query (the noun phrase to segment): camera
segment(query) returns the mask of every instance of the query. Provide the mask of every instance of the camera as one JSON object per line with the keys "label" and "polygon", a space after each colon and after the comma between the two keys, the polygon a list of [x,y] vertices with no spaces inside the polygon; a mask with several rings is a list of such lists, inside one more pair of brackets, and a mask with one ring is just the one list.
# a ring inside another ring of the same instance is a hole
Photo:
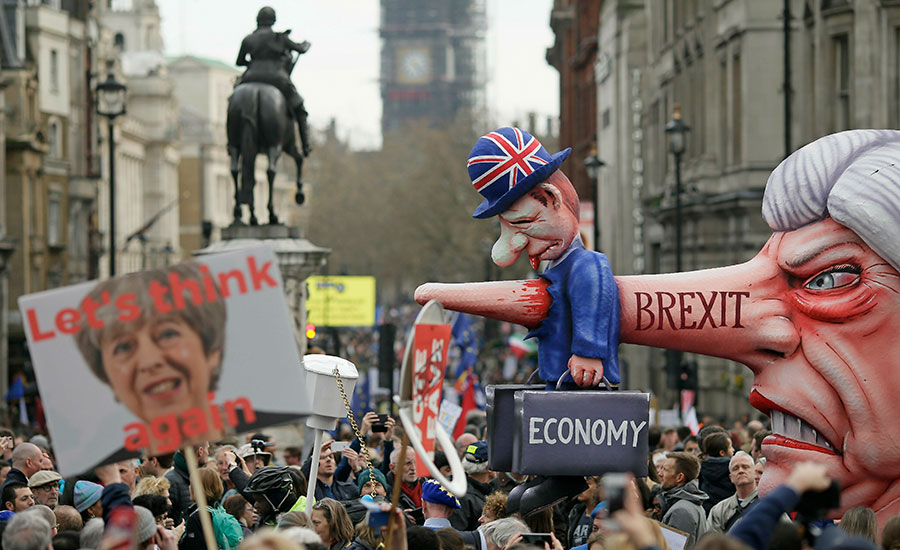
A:
{"label": "camera", "polygon": [[253,449],[255,453],[261,453],[265,452],[265,447],[272,443],[257,439],[252,439],[250,444]]}
{"label": "camera", "polygon": [[388,419],[388,414],[378,414],[378,420],[372,424],[372,433],[383,433],[387,432],[387,428],[386,424]]}

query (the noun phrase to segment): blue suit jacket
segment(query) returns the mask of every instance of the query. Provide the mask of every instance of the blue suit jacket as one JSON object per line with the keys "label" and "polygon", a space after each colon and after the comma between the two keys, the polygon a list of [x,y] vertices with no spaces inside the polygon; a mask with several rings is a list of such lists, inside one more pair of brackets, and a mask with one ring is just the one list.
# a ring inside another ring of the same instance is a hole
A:
{"label": "blue suit jacket", "polygon": [[590,358],[598,358],[603,361],[604,375],[610,383],[617,384],[620,380],[617,352],[619,333],[619,301],[618,290],[607,257],[602,253],[586,250],[580,242],[574,242],[570,253],[563,261],[540,275],[551,283],[547,289],[553,299],[547,316],[536,329],[529,333],[528,338],[534,337],[538,339],[539,376],[547,383],[549,389],[555,387],[556,381],[568,368],[568,361],[572,354]]}

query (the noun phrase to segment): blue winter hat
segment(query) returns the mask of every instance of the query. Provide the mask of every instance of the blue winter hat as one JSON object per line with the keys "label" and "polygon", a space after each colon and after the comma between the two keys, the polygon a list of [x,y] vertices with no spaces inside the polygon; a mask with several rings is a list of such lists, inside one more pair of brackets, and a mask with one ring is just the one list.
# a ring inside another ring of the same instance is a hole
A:
{"label": "blue winter hat", "polygon": [[474,187],[485,199],[475,210],[473,218],[488,218],[504,212],[514,202],[538,184],[545,181],[571,153],[571,147],[551,156],[536,138],[527,132],[518,128],[504,127],[482,136],[476,143],[469,155],[467,164],[469,176]]}
{"label": "blue winter hat", "polygon": [[422,499],[428,502],[446,506],[456,509],[462,508],[457,498],[451,494],[438,482],[432,479],[427,479],[422,484]]}
{"label": "blue winter hat", "polygon": [[101,498],[103,487],[99,484],[83,480],[76,482],[74,489],[74,505],[78,512],[83,512],[95,503]]}

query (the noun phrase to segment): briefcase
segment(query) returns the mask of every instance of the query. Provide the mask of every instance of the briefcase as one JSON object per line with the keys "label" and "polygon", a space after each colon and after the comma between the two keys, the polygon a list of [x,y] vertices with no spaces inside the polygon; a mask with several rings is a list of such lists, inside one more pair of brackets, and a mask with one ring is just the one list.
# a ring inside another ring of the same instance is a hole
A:
{"label": "briefcase", "polygon": [[[532,389],[513,390],[513,417],[498,416],[492,422],[501,429],[491,430],[512,439],[512,468],[497,470],[550,476],[567,475],[600,475],[604,473],[629,471],[638,477],[647,476],[648,462],[649,393],[617,391],[536,391]],[[497,397],[495,390],[495,410],[501,415],[506,411],[496,409]],[[512,430],[508,429],[510,417],[513,421]]]}
{"label": "briefcase", "polygon": [[504,385],[489,385],[485,387],[487,426],[488,456],[488,468],[493,471],[500,472],[512,472],[513,441],[514,433],[511,428],[514,416],[514,392],[524,390],[542,390],[545,386],[529,384],[508,384]]}

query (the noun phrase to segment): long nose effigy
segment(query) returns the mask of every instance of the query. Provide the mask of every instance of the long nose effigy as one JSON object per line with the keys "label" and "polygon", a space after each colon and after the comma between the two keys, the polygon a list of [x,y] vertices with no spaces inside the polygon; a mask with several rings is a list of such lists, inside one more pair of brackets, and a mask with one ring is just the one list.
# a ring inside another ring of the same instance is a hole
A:
{"label": "long nose effigy", "polygon": [[[748,262],[732,266],[691,272],[616,277],[620,299],[620,342],[672,349],[744,361],[760,346],[760,330],[765,324],[758,314],[759,305],[771,291],[764,281],[771,278],[765,258],[759,256]],[[548,283],[542,279],[532,280],[450,284],[428,283],[417,288],[415,298],[421,305],[434,298],[447,309],[484,316],[533,328],[545,318],[552,299],[546,289]]]}

